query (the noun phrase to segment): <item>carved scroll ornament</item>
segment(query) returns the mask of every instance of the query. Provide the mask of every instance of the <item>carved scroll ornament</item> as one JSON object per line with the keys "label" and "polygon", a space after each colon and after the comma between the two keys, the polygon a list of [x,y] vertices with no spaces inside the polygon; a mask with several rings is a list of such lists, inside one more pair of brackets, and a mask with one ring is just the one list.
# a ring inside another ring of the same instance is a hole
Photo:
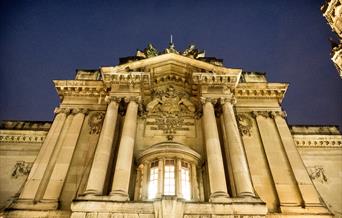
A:
{"label": "carved scroll ornament", "polygon": [[312,180],[316,180],[321,183],[324,184],[322,183],[327,183],[328,181],[328,179],[325,173],[325,171],[323,167],[321,166],[310,166],[312,167],[308,167],[308,169],[309,175]]}
{"label": "carved scroll ornament", "polygon": [[15,164],[14,169],[12,173],[12,178],[16,178],[15,179],[21,176],[25,176],[28,175],[31,169],[32,165],[32,163],[23,161],[19,161]]}

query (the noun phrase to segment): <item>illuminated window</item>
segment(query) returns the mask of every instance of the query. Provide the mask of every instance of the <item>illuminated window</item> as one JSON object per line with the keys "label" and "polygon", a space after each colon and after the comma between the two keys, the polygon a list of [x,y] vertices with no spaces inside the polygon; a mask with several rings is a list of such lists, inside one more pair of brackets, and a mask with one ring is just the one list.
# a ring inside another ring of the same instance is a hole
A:
{"label": "illuminated window", "polygon": [[181,166],[181,180],[182,194],[184,199],[189,200],[191,199],[191,195],[190,178],[190,165],[187,163],[182,161]]}
{"label": "illuminated window", "polygon": [[151,199],[155,198],[157,193],[158,187],[158,161],[155,161],[151,163],[150,174],[149,182],[148,193],[148,198]]}
{"label": "illuminated window", "polygon": [[165,161],[164,176],[164,195],[175,195],[175,171],[174,160],[167,160]]}

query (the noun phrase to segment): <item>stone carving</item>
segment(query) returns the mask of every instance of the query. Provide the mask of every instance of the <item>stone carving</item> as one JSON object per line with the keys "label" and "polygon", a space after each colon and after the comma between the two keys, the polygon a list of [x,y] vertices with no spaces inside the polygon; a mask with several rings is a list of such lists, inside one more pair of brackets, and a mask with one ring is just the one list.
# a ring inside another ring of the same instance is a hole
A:
{"label": "stone carving", "polygon": [[169,86],[164,90],[159,90],[154,93],[153,100],[149,102],[146,106],[147,115],[146,118],[146,125],[149,130],[153,131],[157,130],[161,130],[158,134],[169,135],[173,135],[177,133],[177,131],[182,131],[184,132],[179,134],[187,134],[183,131],[190,133],[190,132],[194,131],[194,126],[195,124],[193,119],[195,115],[196,109],[194,103],[190,101],[189,97],[185,94],[177,92],[173,86]]}
{"label": "stone carving", "polygon": [[328,179],[326,175],[325,176],[325,171],[323,167],[321,166],[311,166],[313,167],[308,167],[308,169],[309,175],[312,180],[316,180],[321,183],[323,184],[324,183],[328,182]]}
{"label": "stone carving", "polygon": [[101,130],[102,124],[105,116],[103,112],[95,112],[90,115],[88,122],[88,124],[90,128],[89,133],[92,134],[99,134]]}
{"label": "stone carving", "polygon": [[169,47],[165,49],[164,53],[172,53],[179,54],[179,53],[175,48],[175,46],[173,42],[172,41],[169,43]]}
{"label": "stone carving", "polygon": [[251,129],[253,125],[253,122],[251,118],[246,114],[239,114],[237,115],[238,127],[240,131],[240,134],[243,136],[251,136]]}
{"label": "stone carving", "polygon": [[151,127],[151,130],[163,130],[164,133],[169,134],[175,134],[177,130],[185,131],[189,131],[190,129],[186,126],[193,126],[194,124],[193,122],[187,121],[186,122],[184,118],[182,118],[174,116],[166,116],[168,117],[163,117],[155,118],[155,121],[150,121],[145,124],[149,125],[153,125],[157,127]]}
{"label": "stone carving", "polygon": [[12,178],[16,178],[15,179],[19,177],[19,176],[23,176],[28,175],[31,169],[32,165],[32,163],[23,161],[19,161],[15,164],[14,169],[12,173]]}
{"label": "stone carving", "polygon": [[183,113],[191,113],[195,112],[195,107],[193,103],[186,97],[181,97],[175,94],[175,89],[171,86],[169,86],[166,91],[165,93],[161,93],[156,95],[151,102],[147,103],[146,110],[152,113],[159,112],[160,112],[164,114]]}
{"label": "stone carving", "polygon": [[145,49],[143,51],[137,50],[137,52],[136,56],[144,58],[148,58],[158,56],[159,53],[155,47],[154,49],[154,47],[150,42]]}
{"label": "stone carving", "polygon": [[200,51],[194,46],[196,45],[191,44],[183,53],[182,55],[187,57],[191,57],[196,59],[201,57],[205,57],[205,51]]}

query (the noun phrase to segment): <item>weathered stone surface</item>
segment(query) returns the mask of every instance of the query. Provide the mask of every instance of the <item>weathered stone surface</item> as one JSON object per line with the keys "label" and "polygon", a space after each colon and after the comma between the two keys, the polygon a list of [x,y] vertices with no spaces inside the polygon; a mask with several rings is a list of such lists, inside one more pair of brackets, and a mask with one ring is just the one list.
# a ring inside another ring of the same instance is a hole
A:
{"label": "weathered stone surface", "polygon": [[137,57],[127,58],[125,63],[111,67],[102,67],[96,70],[77,70],[76,80],[54,80],[61,101],[52,124],[43,122],[20,122],[8,121],[0,128],[0,206],[7,209],[0,216],[7,217],[138,218],[216,218],[307,217],[332,217],[329,209],[337,215],[341,213],[342,169],[336,166],[342,166],[342,137],[336,127],[288,127],[281,104],[289,84],[267,82],[265,74],[224,67],[221,60],[216,58],[205,58],[203,53],[191,46],[183,52],[177,51],[173,43],[162,54],[151,46],[137,53]]}

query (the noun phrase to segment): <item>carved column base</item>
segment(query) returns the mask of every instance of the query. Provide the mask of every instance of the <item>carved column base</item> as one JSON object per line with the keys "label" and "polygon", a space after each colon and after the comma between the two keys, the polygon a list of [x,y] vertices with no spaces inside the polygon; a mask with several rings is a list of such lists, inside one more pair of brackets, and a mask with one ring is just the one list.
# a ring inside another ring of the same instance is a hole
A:
{"label": "carved column base", "polygon": [[93,189],[89,189],[91,190],[87,190],[81,195],[86,196],[84,195],[89,196],[100,196],[103,194],[97,190]]}
{"label": "carved column base", "polygon": [[129,201],[129,196],[125,193],[127,192],[119,190],[115,190],[111,192],[110,195],[110,200],[117,201]]}
{"label": "carved column base", "polygon": [[217,191],[219,192],[215,192],[210,195],[210,197],[209,202],[218,203],[224,203],[229,202],[229,195],[225,192],[221,192]]}

